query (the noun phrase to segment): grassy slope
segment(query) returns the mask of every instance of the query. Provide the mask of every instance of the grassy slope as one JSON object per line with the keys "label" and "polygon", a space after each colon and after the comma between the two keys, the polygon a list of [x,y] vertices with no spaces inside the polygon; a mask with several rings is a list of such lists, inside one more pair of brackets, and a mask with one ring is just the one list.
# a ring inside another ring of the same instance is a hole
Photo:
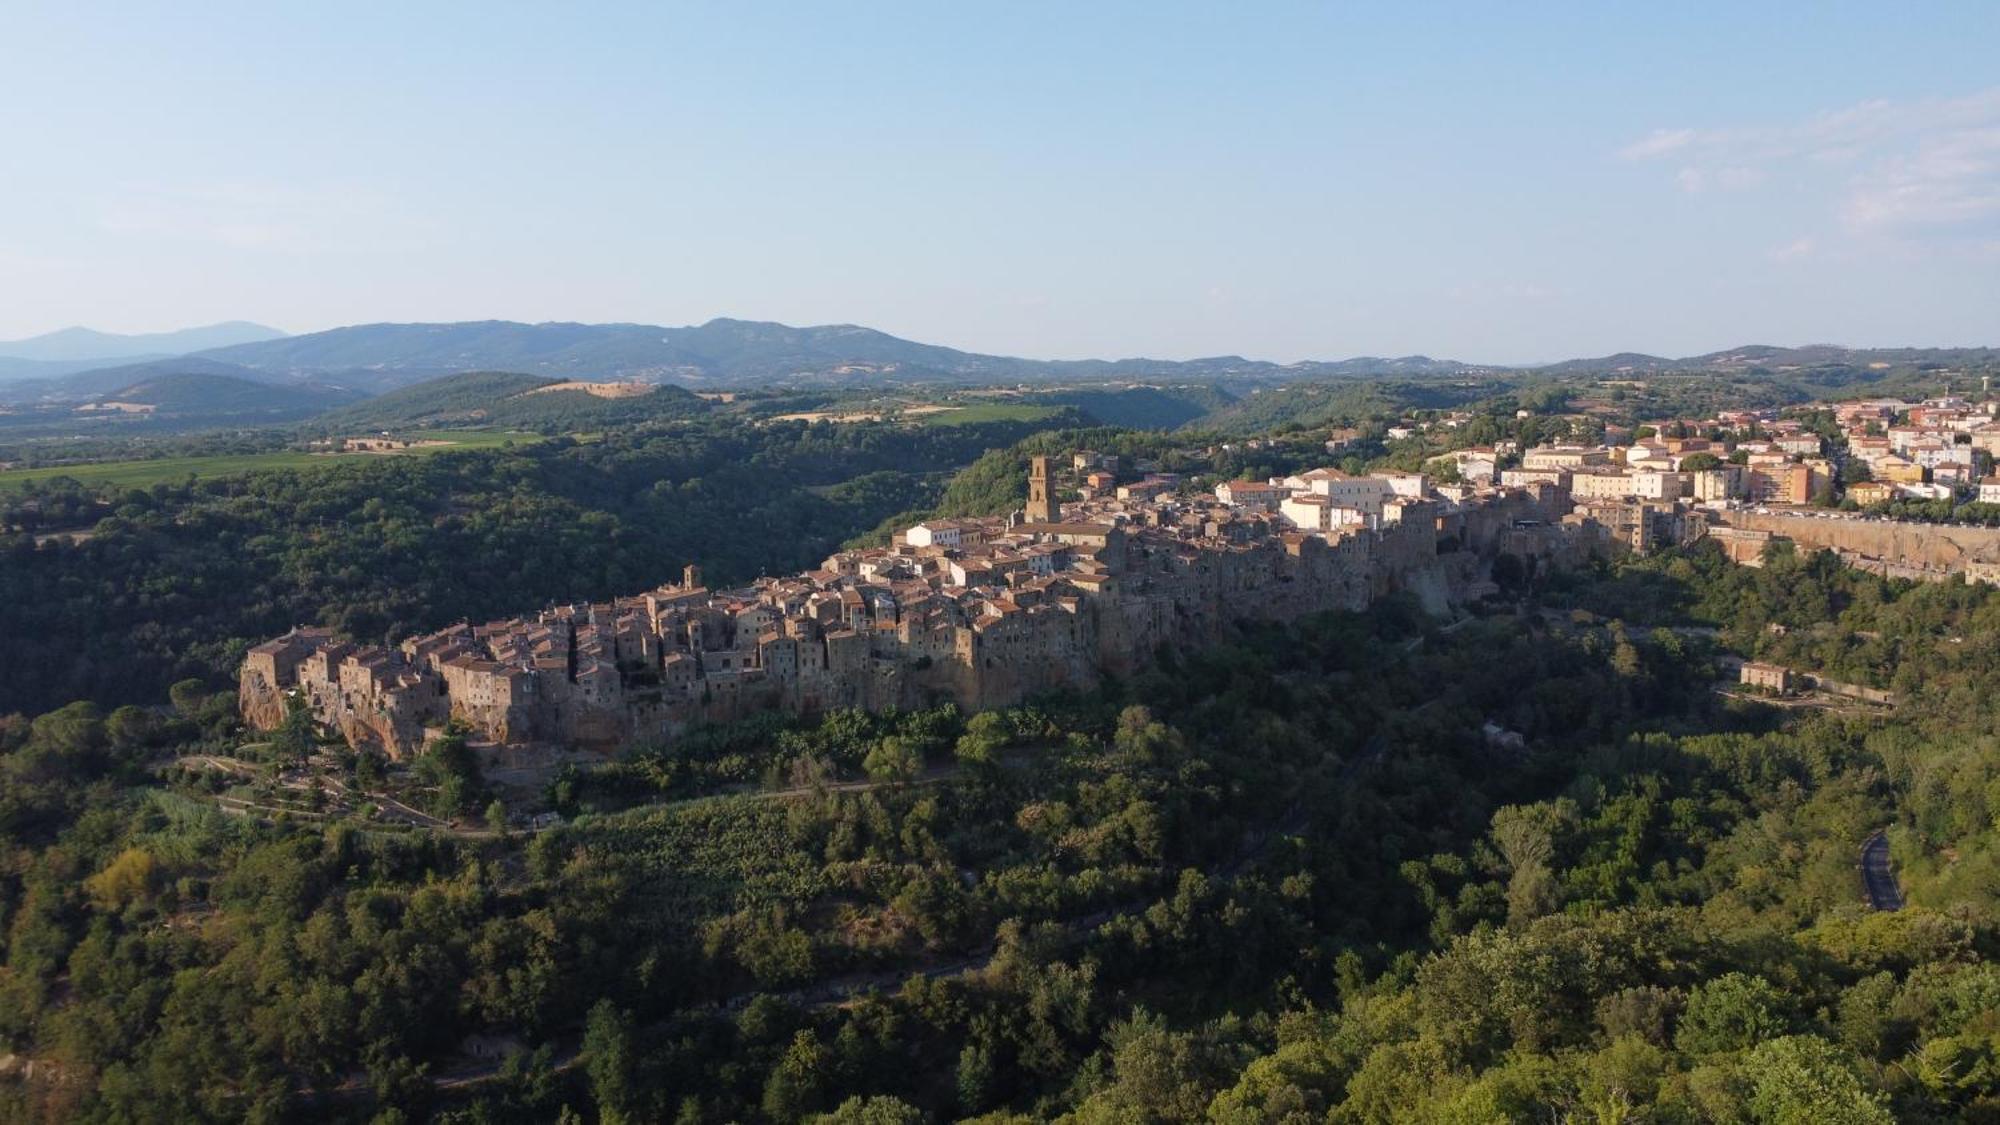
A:
{"label": "grassy slope", "polygon": [[396,453],[310,453],[292,450],[263,453],[164,458],[56,466],[0,472],[0,488],[66,476],[86,484],[144,487],[161,482],[178,482],[190,476],[210,478],[262,470],[315,468],[363,457],[422,455],[455,450],[495,447],[511,441],[525,444],[542,440],[539,435],[515,432],[466,430],[431,432],[415,436],[423,440],[450,443],[420,446]]}

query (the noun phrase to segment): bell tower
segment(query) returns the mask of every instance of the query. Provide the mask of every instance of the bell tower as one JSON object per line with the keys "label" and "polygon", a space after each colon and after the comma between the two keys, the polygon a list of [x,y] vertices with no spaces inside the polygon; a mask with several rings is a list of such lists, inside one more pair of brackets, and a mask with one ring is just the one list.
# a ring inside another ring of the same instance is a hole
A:
{"label": "bell tower", "polygon": [[1056,514],[1049,495],[1048,460],[1047,456],[1033,456],[1031,460],[1028,500],[1025,511],[1026,521],[1033,523],[1056,523]]}

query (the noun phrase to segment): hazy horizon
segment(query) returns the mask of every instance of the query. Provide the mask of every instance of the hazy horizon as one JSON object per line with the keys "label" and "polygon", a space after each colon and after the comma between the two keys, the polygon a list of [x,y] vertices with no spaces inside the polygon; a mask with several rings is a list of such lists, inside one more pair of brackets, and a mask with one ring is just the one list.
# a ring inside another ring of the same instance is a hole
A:
{"label": "hazy horizon", "polygon": [[2000,95],[1985,54],[2000,35],[2000,7],[1947,3],[1912,21],[1904,11],[1470,9],[1452,14],[1352,12],[1296,5],[1227,13],[1189,6],[713,10],[609,4],[554,13],[430,5],[420,10],[18,11],[0,56],[12,164],[0,178],[0,340],[79,326],[131,335],[243,319],[297,334],[358,323],[505,320],[696,325],[718,316],[800,325],[850,323],[968,351],[1046,359],[1240,355],[1279,362],[1413,354],[1514,366],[1628,351],[1683,357],[1747,344],[1989,347],[2000,282]]}
{"label": "hazy horizon", "polygon": [[[1123,360],[1144,359],[1178,362],[1233,356],[1248,360],[1283,364],[1319,361],[1333,362],[1369,356],[1392,359],[1421,355],[1431,359],[1514,368],[1526,368],[1624,353],[1645,354],[1673,360],[1756,346],[1799,348],[1825,346],[1857,350],[1907,348],[1940,349],[2000,347],[1993,343],[1941,343],[1913,342],[1860,344],[1835,340],[1782,341],[1746,340],[1685,352],[1663,353],[1625,347],[1592,353],[1574,352],[1527,360],[1496,360],[1481,356],[1451,355],[1425,351],[1394,353],[1350,353],[1278,358],[1241,351],[1180,355],[1157,355],[1134,351],[1094,355],[1055,356],[1000,352],[985,353],[1033,361]],[[0,339],[0,349],[41,337],[82,330],[123,337],[139,337],[246,324],[279,332],[288,337],[374,324],[413,323],[472,323],[501,320],[489,317],[457,322],[379,321],[294,331],[261,322],[236,319],[206,324],[113,333],[90,325],[66,325],[27,337]],[[514,322],[527,324],[574,323],[597,325],[638,322],[543,320]],[[824,327],[877,327],[839,320],[817,325],[786,325],[795,328]],[[901,337],[915,343],[957,348],[970,352],[948,340]],[[724,315],[714,319],[769,322],[757,317]],[[662,328],[697,327],[693,325],[650,324]]]}

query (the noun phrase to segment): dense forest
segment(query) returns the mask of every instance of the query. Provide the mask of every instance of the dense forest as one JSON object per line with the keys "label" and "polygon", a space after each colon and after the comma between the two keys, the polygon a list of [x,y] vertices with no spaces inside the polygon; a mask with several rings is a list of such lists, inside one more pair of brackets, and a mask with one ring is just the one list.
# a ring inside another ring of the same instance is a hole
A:
{"label": "dense forest", "polygon": [[78,698],[109,705],[162,700],[167,686],[189,677],[224,684],[245,647],[300,623],[325,624],[363,641],[390,639],[460,620],[527,612],[552,602],[638,593],[673,578],[691,561],[724,583],[809,568],[844,541],[895,513],[929,505],[954,470],[1043,426],[1075,423],[1073,414],[1032,423],[1000,422],[948,427],[687,421],[614,430],[589,441],[566,438],[506,448],[340,463],[311,472],[266,472],[102,494],[61,479],[7,491],[8,506],[35,505],[44,517],[101,518],[82,542],[0,532],[0,636],[34,642],[0,647],[0,712],[46,710]]}
{"label": "dense forest", "polygon": [[[0,1116],[19,1120],[690,1121],[1657,1121],[1856,1122],[2000,1120],[2000,757],[1994,754],[2000,591],[1882,581],[1819,557],[1776,555],[1757,571],[1699,549],[1523,589],[1446,631],[1404,601],[1242,634],[1091,694],[974,716],[934,710],[720,729],[565,776],[551,789],[571,819],[538,833],[405,832],[364,823],[225,818],[161,763],[238,746],[227,701],[183,684],[171,715],[77,705],[0,726],[0,1036],[14,1053]],[[1724,645],[1895,687],[1895,708],[1786,709],[1714,691]],[[1909,907],[1889,914],[1863,909],[1854,865],[1861,839],[1887,825]],[[759,775],[771,791],[710,796],[720,778]]]}

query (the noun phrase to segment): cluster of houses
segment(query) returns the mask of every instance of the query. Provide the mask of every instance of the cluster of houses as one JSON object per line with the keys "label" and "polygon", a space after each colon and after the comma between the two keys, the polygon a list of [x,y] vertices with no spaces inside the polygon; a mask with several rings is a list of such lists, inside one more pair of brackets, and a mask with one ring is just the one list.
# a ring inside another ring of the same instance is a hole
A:
{"label": "cluster of houses", "polygon": [[[1844,494],[1861,506],[1902,498],[1955,501],[1967,499],[2000,504],[2000,479],[1989,470],[2000,450],[2000,402],[1974,403],[1957,397],[1939,397],[1916,403],[1876,399],[1838,404],[1833,410],[1845,437],[1849,458],[1868,467],[1868,479],[1848,484]],[[1982,474],[1979,469],[1982,464],[1990,468]]]}
{"label": "cluster of houses", "polygon": [[1433,460],[1468,485],[1549,483],[1581,502],[1603,500],[1800,505],[1849,499],[1862,507],[1894,499],[2000,502],[2000,480],[1989,469],[2000,450],[2000,403],[1941,397],[1914,403],[1880,399],[1841,403],[1832,408],[1848,460],[1867,470],[1842,472],[1830,454],[1826,437],[1803,420],[1773,411],[1724,411],[1706,419],[1662,421],[1637,428],[1627,444],[1555,445],[1519,450],[1506,444],[1455,450]]}
{"label": "cluster of houses", "polygon": [[609,749],[640,738],[669,738],[690,724],[732,720],[765,710],[805,713],[848,707],[878,710],[951,699],[967,710],[1012,704],[1037,692],[1092,686],[1105,671],[1128,673],[1165,645],[1205,644],[1242,620],[1283,620],[1329,609],[1359,609],[1391,591],[1406,590],[1434,603],[1490,591],[1491,560],[1506,553],[1531,568],[1566,566],[1594,552],[1645,546],[1662,533],[1656,504],[1577,506],[1563,489],[1544,482],[1437,488],[1416,473],[1356,477],[1327,468],[1276,481],[1224,483],[1209,495],[1157,474],[1122,485],[1104,464],[1074,465],[1068,480],[1082,499],[1061,505],[1052,496],[1047,459],[1034,458],[1027,506],[1006,517],[924,521],[898,534],[891,546],[838,552],[814,571],[713,590],[691,566],[678,583],[601,603],[553,606],[531,616],[455,626],[390,647],[351,645],[322,630],[300,629],[251,649],[239,674],[242,710],[251,725],[270,730],[300,706],[355,745],[408,754],[454,718],[493,744],[556,744]]}

